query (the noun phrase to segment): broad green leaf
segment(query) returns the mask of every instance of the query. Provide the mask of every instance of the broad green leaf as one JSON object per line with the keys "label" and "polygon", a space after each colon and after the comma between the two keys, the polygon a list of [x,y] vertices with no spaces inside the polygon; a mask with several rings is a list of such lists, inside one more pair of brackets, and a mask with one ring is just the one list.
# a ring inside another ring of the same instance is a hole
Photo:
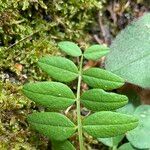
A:
{"label": "broad green leaf", "polygon": [[122,77],[131,83],[136,84],[145,88],[150,87],[150,67],[149,69],[150,63],[150,38],[147,37],[150,37],[150,13],[146,13],[143,17],[139,18],[136,22],[134,22],[130,25],[118,35],[112,44],[110,48],[111,50],[106,60],[106,69]]}
{"label": "broad green leaf", "polygon": [[97,45],[93,45],[86,49],[84,53],[84,57],[89,60],[97,60],[106,55],[107,53],[108,55],[109,49],[108,47],[104,45],[100,45],[96,44]]}
{"label": "broad green leaf", "polygon": [[60,142],[62,141],[52,141],[52,150],[76,150],[74,146],[67,140],[65,141]]}
{"label": "broad green leaf", "polygon": [[76,130],[76,127],[68,118],[61,114],[52,112],[43,112],[41,113],[34,113],[28,116],[28,121],[35,130],[53,140],[55,140],[62,141],[67,139],[73,135]]}
{"label": "broad green leaf", "polygon": [[96,138],[106,138],[121,135],[125,133],[130,130],[134,129],[138,124],[138,119],[129,115],[121,114],[115,112],[105,111],[101,111],[103,112],[98,112],[93,114],[89,116],[83,120],[83,127],[84,131],[85,131],[90,135]]}
{"label": "broad green leaf", "polygon": [[51,110],[60,110],[65,109],[71,105],[75,102],[75,97],[72,91],[67,85],[57,82],[38,82],[34,83],[29,83],[24,85],[23,88],[23,92],[28,98],[32,100],[38,104],[39,104],[45,107],[50,109]]}
{"label": "broad green leaf", "polygon": [[90,86],[96,88],[100,88],[106,90],[110,90],[118,88],[122,86],[123,86],[124,82],[124,80],[120,77],[114,74],[103,69],[97,68],[92,68],[88,69],[84,71],[83,72],[83,81],[89,85]]}
{"label": "broad green leaf", "polygon": [[58,45],[60,49],[66,53],[71,56],[78,57],[76,56],[81,56],[82,54],[81,49],[77,46],[78,45],[74,43],[69,41],[61,41],[63,42],[59,42]]}
{"label": "broad green leaf", "polygon": [[128,90],[124,92],[121,94],[125,94],[128,98],[129,100],[128,104],[123,107],[118,109],[117,112],[123,113],[126,114],[133,114],[135,110],[137,107],[138,106],[141,104],[139,95],[137,95],[137,94],[134,90],[130,89],[126,89]]}
{"label": "broad green leaf", "polygon": [[123,107],[116,110],[116,111],[120,113],[132,115],[134,113],[135,109],[134,105],[130,102],[128,104]]}
{"label": "broad green leaf", "polygon": [[90,90],[89,90],[85,92],[81,95],[81,103],[83,103],[85,107],[93,111],[111,110],[114,110],[119,108],[123,106],[128,102],[128,98],[126,96],[113,93],[110,92],[110,93],[103,91],[105,90],[99,89],[92,89]]}
{"label": "broad green leaf", "polygon": [[117,147],[118,145],[124,137],[124,135],[120,135],[122,136],[118,136],[109,138],[98,138],[98,142],[99,141],[105,145],[111,147],[115,147],[113,146]]}
{"label": "broad green leaf", "polygon": [[122,145],[117,149],[120,150],[136,150],[135,147],[134,149],[130,143],[126,143]]}
{"label": "broad green leaf", "polygon": [[41,69],[48,73],[48,75],[56,80],[63,82],[69,82],[77,78],[78,74],[78,70],[74,63],[68,59],[62,57],[56,56],[51,56],[53,57],[48,56],[41,58],[38,62],[38,63]]}
{"label": "broad green leaf", "polygon": [[139,119],[139,124],[137,128],[127,133],[127,138],[133,146],[139,148],[139,149],[143,149],[150,148],[150,106],[148,105],[142,105],[138,107],[134,113]]}

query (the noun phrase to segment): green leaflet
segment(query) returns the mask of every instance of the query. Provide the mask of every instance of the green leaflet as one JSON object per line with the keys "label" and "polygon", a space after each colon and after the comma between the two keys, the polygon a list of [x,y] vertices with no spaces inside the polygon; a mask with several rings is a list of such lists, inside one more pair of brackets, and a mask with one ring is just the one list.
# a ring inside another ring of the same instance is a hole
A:
{"label": "green leaflet", "polygon": [[126,143],[122,145],[117,149],[120,150],[136,150],[135,147],[134,149],[130,143]]}
{"label": "green leaflet", "polygon": [[147,37],[150,37],[150,13],[145,13],[145,15],[140,18],[136,21],[132,23],[119,34],[118,35],[110,47],[111,50],[106,60],[106,69],[122,77],[128,81],[129,82],[143,87],[146,88],[150,87],[150,67],[149,69],[150,63],[150,38]]}
{"label": "green leaflet", "polygon": [[51,56],[53,57],[47,56],[42,58],[38,61],[38,64],[42,70],[43,70],[48,73],[50,77],[54,78],[56,80],[63,82],[69,82],[77,78],[78,74],[78,70],[76,66],[73,62],[68,59],[62,57],[56,56]]}
{"label": "green leaflet", "polygon": [[51,110],[60,110],[65,109],[71,105],[75,102],[75,97],[72,91],[67,85],[57,82],[39,82],[35,83],[29,83],[24,85],[23,88],[23,92],[28,98],[32,100],[38,104],[39,104],[45,107],[50,109]]}
{"label": "green leaflet", "polygon": [[127,138],[131,144],[135,147],[139,148],[140,149],[149,149],[150,147],[150,106],[148,105],[142,105],[138,107],[137,108],[134,113],[134,115],[136,115],[139,119],[139,123],[138,127],[131,131],[127,133]]}
{"label": "green leaflet", "polygon": [[90,86],[96,88],[100,88],[106,90],[112,90],[120,87],[124,84],[124,80],[118,76],[112,73],[102,69],[96,68],[92,68],[88,69],[84,71],[83,72],[83,81],[89,85]]}
{"label": "green leaflet", "polygon": [[93,114],[89,116],[83,120],[83,127],[84,131],[85,131],[90,135],[96,138],[106,138],[120,135],[125,133],[130,130],[134,129],[138,124],[138,119],[129,115],[121,114],[115,112],[105,111],[101,111],[103,112],[98,112]]}
{"label": "green leaflet", "polygon": [[76,127],[68,118],[61,114],[53,112],[45,112],[41,113],[34,113],[28,116],[28,121],[35,130],[53,140],[58,140],[62,141],[67,139],[68,138],[73,135],[76,130]]}
{"label": "green leaflet", "polygon": [[76,150],[74,146],[67,140],[65,141],[60,142],[62,141],[52,141],[52,150]]}
{"label": "green leaflet", "polygon": [[83,103],[85,107],[93,111],[111,110],[114,110],[119,108],[123,106],[128,103],[128,98],[126,96],[113,93],[109,93],[104,91],[105,90],[99,89],[93,89],[89,90],[85,92],[81,95],[81,103]]}
{"label": "green leaflet", "polygon": [[59,42],[58,45],[59,48],[66,53],[71,56],[78,57],[76,56],[81,56],[82,54],[81,49],[77,46],[78,45],[74,43],[69,41],[61,41],[63,42]]}
{"label": "green leaflet", "polygon": [[107,46],[101,45],[95,44],[97,45],[93,45],[86,49],[84,53],[84,57],[89,60],[97,60],[106,55],[107,53],[108,55],[109,49]]}

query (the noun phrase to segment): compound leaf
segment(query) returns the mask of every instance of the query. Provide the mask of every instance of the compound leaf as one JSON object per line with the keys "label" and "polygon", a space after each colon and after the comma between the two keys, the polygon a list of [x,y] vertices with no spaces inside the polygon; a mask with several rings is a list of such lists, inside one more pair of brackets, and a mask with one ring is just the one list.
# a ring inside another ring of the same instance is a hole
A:
{"label": "compound leaf", "polygon": [[96,44],[97,45],[93,45],[86,49],[84,53],[84,57],[89,60],[97,60],[106,55],[107,53],[108,55],[109,49],[108,47],[104,45],[100,45]]}
{"label": "compound leaf", "polygon": [[89,69],[88,69],[84,71],[83,72],[83,81],[89,85],[90,86],[96,88],[100,88],[106,90],[112,90],[120,87],[123,86],[124,82],[124,80],[120,77],[114,74],[103,69],[97,68],[91,68]]}
{"label": "compound leaf", "polygon": [[83,120],[83,129],[90,135],[96,138],[106,138],[121,135],[125,133],[130,130],[134,129],[138,124],[138,119],[129,115],[121,114],[115,112],[105,111],[101,111],[103,112],[98,112],[93,114],[89,116]]}
{"label": "compound leaf", "polygon": [[81,49],[77,46],[78,45],[74,43],[69,41],[61,41],[63,42],[59,42],[58,45],[59,48],[66,53],[71,56],[77,57],[82,55]]}
{"label": "compound leaf", "polygon": [[27,120],[35,130],[44,135],[53,140],[57,140],[61,141],[65,140],[71,136],[73,135],[76,130],[76,127],[68,118],[61,114],[53,112],[43,112],[41,113],[34,113],[28,116]]}
{"label": "compound leaf", "polygon": [[51,56],[53,57],[47,56],[42,58],[38,61],[38,64],[42,70],[48,73],[48,75],[56,80],[63,82],[69,82],[75,79],[76,77],[77,79],[78,74],[78,70],[76,66],[73,62],[68,59],[62,57],[56,56]]}
{"label": "compound leaf", "polygon": [[113,110],[117,109],[123,106],[128,103],[128,98],[126,96],[113,93],[109,93],[104,91],[105,90],[99,89],[92,89],[90,90],[89,90],[85,92],[81,95],[81,104],[82,102],[84,106],[89,109],[93,111],[98,111]]}
{"label": "compound leaf", "polygon": [[138,127],[131,131],[127,133],[127,138],[133,146],[138,148],[141,149],[145,149],[150,148],[150,106],[148,105],[142,105],[138,107],[137,108],[134,113],[134,115],[136,115],[139,119],[139,123]]}
{"label": "compound leaf", "polygon": [[118,35],[110,47],[110,52],[107,57],[106,62],[106,69],[122,77],[128,81],[129,82],[143,87],[146,88],[150,87],[150,59],[150,38],[147,37],[150,37],[150,13],[146,13],[143,17],[140,18],[136,21],[132,23]]}
{"label": "compound leaf", "polygon": [[74,146],[67,140],[65,141],[52,141],[52,150],[76,150]]}
{"label": "compound leaf", "polygon": [[35,83],[29,83],[24,85],[23,88],[23,92],[28,98],[41,105],[45,107],[50,109],[51,110],[60,110],[65,109],[74,103],[75,99],[75,97],[72,91],[67,85],[57,82],[39,82]]}

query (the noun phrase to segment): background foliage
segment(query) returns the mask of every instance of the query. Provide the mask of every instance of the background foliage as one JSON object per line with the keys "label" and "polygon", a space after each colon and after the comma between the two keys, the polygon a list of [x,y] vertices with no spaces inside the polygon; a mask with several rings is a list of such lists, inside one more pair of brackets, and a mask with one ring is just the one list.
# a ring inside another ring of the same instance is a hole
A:
{"label": "background foliage", "polygon": [[[29,129],[25,119],[27,114],[33,111],[32,109],[36,107],[36,109],[43,109],[36,106],[24,97],[20,91],[21,85],[30,80],[30,81],[50,79],[40,72],[36,65],[37,60],[43,55],[50,54],[59,54],[56,47],[56,43],[65,39],[77,42],[79,43],[81,47],[85,47],[92,42],[100,42],[110,44],[113,37],[131,21],[136,17],[139,17],[144,12],[149,10],[148,5],[149,2],[145,0],[135,0],[129,3],[127,0],[122,0],[118,2],[114,0],[110,1],[106,0],[89,0],[91,1],[83,0],[70,0],[69,2],[66,0],[47,0],[0,0],[0,78],[2,82],[0,84],[0,149],[4,150],[11,149],[19,150],[20,149],[46,149],[48,142],[45,138],[30,130]],[[88,144],[100,148],[95,141],[89,139]]]}

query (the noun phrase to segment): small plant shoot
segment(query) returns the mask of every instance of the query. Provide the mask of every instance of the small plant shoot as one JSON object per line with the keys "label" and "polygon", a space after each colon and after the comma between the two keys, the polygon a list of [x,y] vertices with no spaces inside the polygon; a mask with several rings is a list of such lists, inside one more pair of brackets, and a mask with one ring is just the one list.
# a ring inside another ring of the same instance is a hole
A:
{"label": "small plant shoot", "polygon": [[[66,58],[58,56],[47,56],[39,59],[38,63],[39,67],[49,75],[53,80],[53,81],[30,83],[24,85],[23,89],[23,93],[30,99],[36,103],[46,108],[47,112],[37,112],[29,115],[27,119],[31,126],[35,130],[49,138],[52,142],[53,150],[74,150],[76,149],[85,150],[86,148],[84,141],[85,137],[84,133],[88,134],[94,138],[98,139],[103,138],[108,138],[116,136],[120,136],[137,127],[138,123],[138,119],[136,117],[129,115],[120,113],[115,111],[119,108],[127,104],[128,98],[123,95],[110,92],[110,90],[116,89],[120,87],[124,84],[124,79],[108,71],[98,68],[92,67],[86,70],[82,69],[84,68],[83,64],[84,58],[90,60],[97,60],[104,56],[109,52],[109,48],[105,46],[101,45],[94,45],[85,50],[83,54],[82,51],[78,45],[72,42],[68,41],[63,41],[57,44],[61,51],[72,57],[78,57],[80,61],[78,65]],[[76,114],[76,122],[73,118],[65,116],[66,113],[61,113],[73,105],[75,106]],[[87,108],[91,113],[85,117],[81,115],[81,108],[83,107]],[[72,144],[70,137],[77,136],[78,142],[78,146],[76,147]],[[89,90],[83,92],[81,87],[82,82],[86,83],[89,87]],[[73,92],[69,83],[75,80],[78,81],[73,83],[76,84],[76,92]],[[132,135],[128,135],[129,139]]]}

